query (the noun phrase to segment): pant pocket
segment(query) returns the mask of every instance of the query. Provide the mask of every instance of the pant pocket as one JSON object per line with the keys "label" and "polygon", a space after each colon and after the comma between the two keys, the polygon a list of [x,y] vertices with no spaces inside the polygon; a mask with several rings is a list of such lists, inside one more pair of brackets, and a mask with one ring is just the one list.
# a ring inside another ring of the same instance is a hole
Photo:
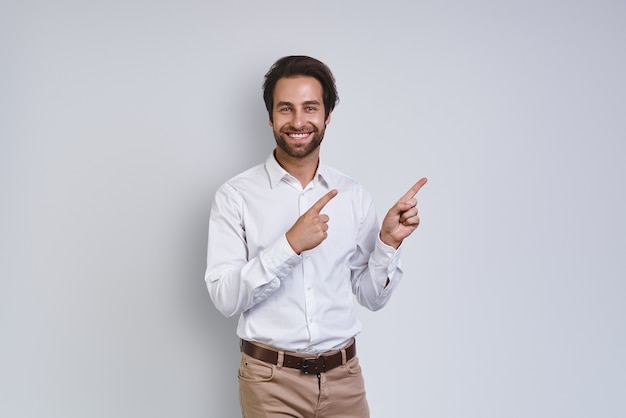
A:
{"label": "pant pocket", "polygon": [[362,372],[359,360],[357,356],[355,356],[346,363],[346,366],[350,375],[360,375]]}
{"label": "pant pocket", "polygon": [[243,353],[238,373],[239,379],[249,382],[264,382],[272,380],[274,374],[275,366],[253,358]]}

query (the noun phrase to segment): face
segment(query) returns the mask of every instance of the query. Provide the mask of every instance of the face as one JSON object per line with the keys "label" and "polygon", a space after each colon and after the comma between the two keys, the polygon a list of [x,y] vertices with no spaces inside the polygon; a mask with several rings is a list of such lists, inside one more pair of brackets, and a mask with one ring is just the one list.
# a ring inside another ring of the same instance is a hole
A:
{"label": "face", "polygon": [[323,90],[319,81],[313,77],[299,76],[300,77],[281,78],[277,83],[274,90],[274,107],[272,111],[273,121],[269,121],[277,144],[277,153],[281,152],[293,158],[304,158],[319,152],[319,147],[323,139],[326,125],[330,122],[330,114],[325,120],[325,111],[323,101]]}

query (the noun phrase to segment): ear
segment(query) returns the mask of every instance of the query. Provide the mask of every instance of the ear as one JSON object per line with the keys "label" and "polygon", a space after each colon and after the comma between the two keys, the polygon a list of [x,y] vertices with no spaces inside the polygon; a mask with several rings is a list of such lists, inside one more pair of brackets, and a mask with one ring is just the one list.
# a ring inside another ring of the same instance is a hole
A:
{"label": "ear", "polygon": [[324,123],[325,123],[326,126],[330,123],[332,114],[332,112],[330,112],[327,118]]}

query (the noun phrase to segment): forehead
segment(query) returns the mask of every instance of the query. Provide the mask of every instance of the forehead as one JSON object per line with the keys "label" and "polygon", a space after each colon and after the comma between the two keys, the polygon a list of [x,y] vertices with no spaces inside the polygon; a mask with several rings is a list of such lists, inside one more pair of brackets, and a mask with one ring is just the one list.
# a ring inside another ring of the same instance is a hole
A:
{"label": "forehead", "polygon": [[296,77],[282,78],[278,80],[274,90],[274,103],[283,102],[299,103],[302,102],[315,100],[322,103],[323,91],[321,83],[316,78],[308,76],[298,76]]}

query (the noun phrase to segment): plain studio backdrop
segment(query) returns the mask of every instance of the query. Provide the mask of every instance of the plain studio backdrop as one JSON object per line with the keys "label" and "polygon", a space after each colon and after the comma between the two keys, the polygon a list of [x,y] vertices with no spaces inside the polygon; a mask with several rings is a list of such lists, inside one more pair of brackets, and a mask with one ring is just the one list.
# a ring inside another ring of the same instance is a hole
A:
{"label": "plain studio backdrop", "polygon": [[322,146],[323,160],[364,183],[375,198],[379,217],[422,175],[430,179],[419,195],[422,226],[403,246],[404,280],[386,308],[374,313],[359,309],[364,331],[357,337],[373,417],[480,418],[626,417],[626,191],[626,80],[626,4],[622,1],[343,1],[325,2],[271,1],[253,2],[113,0],[89,1],[4,0],[0,4],[0,416],[37,418],[238,417],[237,374],[239,358],[235,319],[223,318],[212,305],[203,280],[209,210],[216,187],[237,173],[266,159],[274,145],[261,96],[262,76],[279,56],[308,54],[327,62],[336,75],[341,100]]}

